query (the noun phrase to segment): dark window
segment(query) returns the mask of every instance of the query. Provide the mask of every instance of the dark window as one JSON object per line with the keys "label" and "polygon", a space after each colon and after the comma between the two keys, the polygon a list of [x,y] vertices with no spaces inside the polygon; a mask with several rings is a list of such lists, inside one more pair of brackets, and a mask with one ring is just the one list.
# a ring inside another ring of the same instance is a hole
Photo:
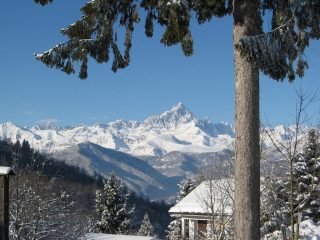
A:
{"label": "dark window", "polygon": [[198,233],[199,239],[205,238],[207,231],[207,221],[205,220],[198,220]]}

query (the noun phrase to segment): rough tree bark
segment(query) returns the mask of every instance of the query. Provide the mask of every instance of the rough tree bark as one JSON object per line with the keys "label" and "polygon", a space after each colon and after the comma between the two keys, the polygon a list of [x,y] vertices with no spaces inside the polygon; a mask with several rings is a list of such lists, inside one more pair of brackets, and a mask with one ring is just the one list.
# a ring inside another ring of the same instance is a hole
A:
{"label": "rough tree bark", "polygon": [[[255,240],[260,239],[260,157],[259,134],[259,69],[240,55],[239,51],[235,47],[234,54],[235,74],[236,84],[236,124],[235,175],[235,239],[240,240]],[[233,6],[234,30],[233,28],[234,44],[238,43],[239,39],[246,36],[256,35],[261,32],[261,17],[259,13],[259,1],[255,0],[234,0]]]}

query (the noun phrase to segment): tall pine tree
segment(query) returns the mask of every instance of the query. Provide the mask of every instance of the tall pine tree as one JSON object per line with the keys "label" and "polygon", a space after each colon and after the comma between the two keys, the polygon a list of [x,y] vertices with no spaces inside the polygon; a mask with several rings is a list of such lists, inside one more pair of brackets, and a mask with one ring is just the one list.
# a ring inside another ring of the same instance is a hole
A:
{"label": "tall pine tree", "polygon": [[[288,78],[290,82],[294,80],[296,76],[303,77],[305,69],[308,65],[304,56],[304,52],[311,39],[320,39],[320,2],[316,0],[209,0],[202,1],[194,0],[130,0],[126,1],[118,0],[90,0],[81,9],[83,15],[81,19],[61,30],[62,34],[68,37],[68,41],[59,44],[43,54],[36,54],[36,58],[51,68],[57,68],[68,74],[75,73],[79,64],[79,78],[87,79],[88,57],[93,58],[98,63],[107,63],[113,54],[112,70],[116,71],[129,66],[134,25],[141,22],[139,14],[140,9],[145,10],[145,35],[152,38],[155,22],[165,28],[160,42],[167,46],[181,44],[183,52],[187,57],[193,54],[193,41],[190,25],[193,15],[200,25],[211,20],[215,17],[222,17],[230,14],[233,18],[233,28],[236,98],[235,127],[236,131],[235,166],[235,238],[241,240],[260,239],[260,160],[259,129],[260,125],[259,116],[259,70],[277,81]],[[265,13],[270,14],[272,30],[268,32],[263,32],[263,21]],[[125,32],[124,45],[124,51],[122,54],[117,35],[121,28]],[[53,0],[33,0],[44,5]]]}
{"label": "tall pine tree", "polygon": [[126,189],[124,185],[121,180],[116,177],[115,173],[112,173],[105,179],[103,189],[96,191],[96,210],[98,218],[96,225],[97,230],[102,233],[115,234],[123,234],[131,232],[131,216],[134,209],[129,209],[128,202],[128,194]]}

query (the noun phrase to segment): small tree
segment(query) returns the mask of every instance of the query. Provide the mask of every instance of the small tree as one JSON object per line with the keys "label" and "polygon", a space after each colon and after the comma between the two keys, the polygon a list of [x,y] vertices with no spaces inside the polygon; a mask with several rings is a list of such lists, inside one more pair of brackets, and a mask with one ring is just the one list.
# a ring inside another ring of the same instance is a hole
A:
{"label": "small tree", "polygon": [[166,230],[167,236],[166,234],[166,239],[169,240],[181,240],[181,223],[180,219],[175,218],[173,221],[172,220],[168,226],[168,230]]}
{"label": "small tree", "polygon": [[141,226],[138,232],[138,235],[143,236],[155,236],[155,231],[153,226],[152,223],[151,223],[148,215],[147,212],[146,212],[143,219]]}
{"label": "small tree", "polygon": [[122,181],[118,179],[114,173],[110,174],[104,182],[103,190],[96,190],[96,211],[98,216],[98,220],[96,224],[98,231],[105,233],[114,234],[127,233],[131,231],[131,216],[134,208],[129,209],[128,204],[128,196],[127,190]]}

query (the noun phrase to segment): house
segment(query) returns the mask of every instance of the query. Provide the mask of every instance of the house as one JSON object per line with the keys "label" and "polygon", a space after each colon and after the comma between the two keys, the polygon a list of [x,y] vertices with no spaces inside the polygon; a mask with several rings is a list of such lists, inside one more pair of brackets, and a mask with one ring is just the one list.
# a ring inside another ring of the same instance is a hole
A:
{"label": "house", "polygon": [[232,232],[233,206],[234,179],[222,179],[220,180],[204,181],[197,187],[181,200],[176,205],[169,209],[169,213],[170,215],[181,219],[181,231],[182,239],[187,240],[198,240],[205,239],[208,234],[214,239],[222,235],[231,239]]}

